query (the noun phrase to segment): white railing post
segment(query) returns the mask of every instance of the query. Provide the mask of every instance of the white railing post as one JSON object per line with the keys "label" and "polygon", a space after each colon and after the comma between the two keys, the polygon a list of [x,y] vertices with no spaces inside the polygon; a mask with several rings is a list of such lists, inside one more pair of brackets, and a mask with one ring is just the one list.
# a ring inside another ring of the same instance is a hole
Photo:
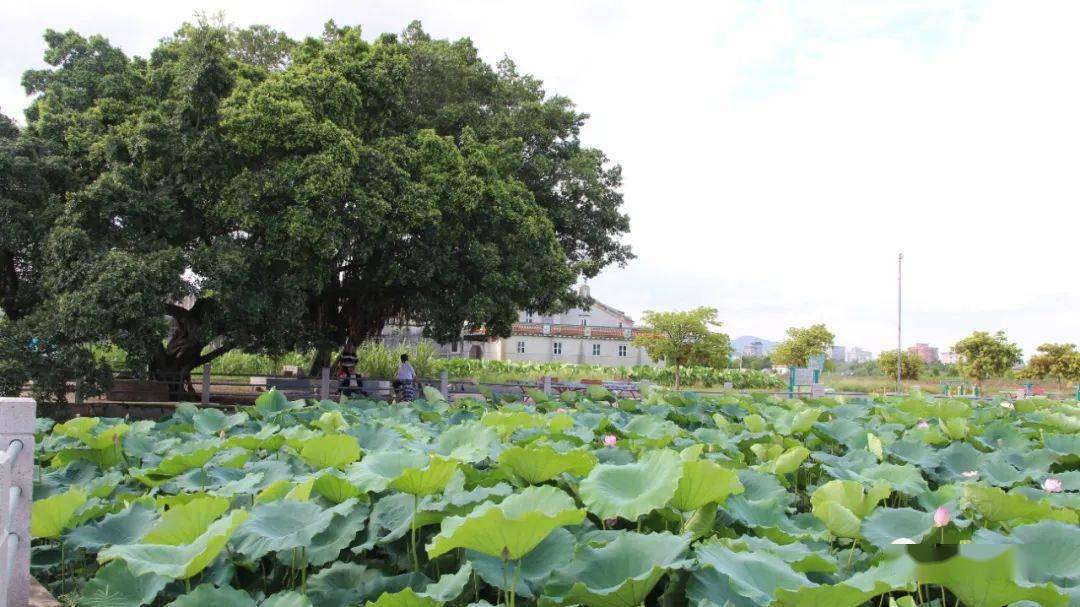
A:
{"label": "white railing post", "polygon": [[440,392],[442,393],[443,397],[449,400],[449,387],[448,372],[443,370],[440,374]]}
{"label": "white railing post", "polygon": [[546,394],[552,394],[552,380],[551,376],[543,376],[543,392]]}
{"label": "white railing post", "polygon": [[36,404],[32,398],[0,398],[0,607],[12,607],[26,605],[29,599],[30,577],[29,565],[30,545],[30,511],[33,469],[34,435]]}

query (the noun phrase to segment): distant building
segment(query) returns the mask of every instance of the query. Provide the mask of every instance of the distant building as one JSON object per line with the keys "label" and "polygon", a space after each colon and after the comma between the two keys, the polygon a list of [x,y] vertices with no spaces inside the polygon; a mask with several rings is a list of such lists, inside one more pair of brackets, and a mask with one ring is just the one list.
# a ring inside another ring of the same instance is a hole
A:
{"label": "distant building", "polygon": [[837,346],[833,345],[835,346],[831,346],[830,355],[830,359],[835,362],[845,362],[846,358],[846,348],[843,346]]}
{"label": "distant building", "polygon": [[764,344],[760,341],[753,341],[745,346],[742,350],[741,355],[745,357],[759,358],[764,356]]}
{"label": "distant building", "polygon": [[852,347],[847,349],[846,362],[858,364],[865,363],[871,361],[873,358],[872,352],[858,347]]}
{"label": "distant building", "polygon": [[[489,339],[483,331],[462,335],[461,339],[444,344],[432,344],[440,356],[480,359],[543,362],[559,362],[618,366],[655,365],[644,349],[634,345],[632,341],[635,334],[634,321],[625,313],[599,301],[595,301],[589,309],[575,308],[562,313],[542,315],[526,311],[519,312],[519,322],[512,324],[510,337]],[[380,336],[381,342],[390,347],[402,345],[414,347],[422,341],[430,341],[423,337],[423,326],[398,323],[385,326]],[[586,296],[590,295],[588,286],[581,286],[580,293]]]}
{"label": "distant building", "polygon": [[941,363],[946,364],[956,364],[960,361],[960,356],[951,350],[940,354],[939,359]]}
{"label": "distant building", "polygon": [[[575,308],[561,313],[541,315],[526,311],[520,313],[519,322],[512,324],[510,337],[489,339],[482,333],[466,335],[462,355],[477,359],[543,362],[558,362],[614,366],[655,365],[644,349],[634,345],[632,341],[636,331],[633,320],[623,312],[596,300],[589,309]],[[590,296],[589,286],[581,286],[580,295]]]}
{"label": "distant building", "polygon": [[939,360],[938,352],[938,348],[929,345],[925,343],[918,343],[914,346],[910,347],[908,351],[914,353],[920,357],[925,363],[930,364]]}

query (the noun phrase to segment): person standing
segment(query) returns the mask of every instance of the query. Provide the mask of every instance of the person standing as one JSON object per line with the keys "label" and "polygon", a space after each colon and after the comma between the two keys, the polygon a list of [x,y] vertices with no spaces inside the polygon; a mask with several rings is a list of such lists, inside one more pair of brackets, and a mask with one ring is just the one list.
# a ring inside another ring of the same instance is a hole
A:
{"label": "person standing", "polygon": [[416,375],[414,369],[409,361],[408,354],[403,353],[400,357],[400,363],[395,382],[395,388],[397,386],[403,401],[413,401],[416,397]]}

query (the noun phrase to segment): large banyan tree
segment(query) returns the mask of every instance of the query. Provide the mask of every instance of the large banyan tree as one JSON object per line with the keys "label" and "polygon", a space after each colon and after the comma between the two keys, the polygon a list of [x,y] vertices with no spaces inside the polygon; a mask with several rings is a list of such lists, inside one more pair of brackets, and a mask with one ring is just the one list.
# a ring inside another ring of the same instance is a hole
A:
{"label": "large banyan tree", "polygon": [[492,335],[506,335],[519,309],[547,311],[580,303],[573,283],[632,257],[622,238],[630,226],[621,209],[621,175],[600,150],[583,146],[578,136],[586,118],[566,97],[546,94],[539,80],[518,73],[509,59],[489,66],[469,40],[434,40],[414,22],[403,33],[364,40],[358,27],[327,25],[321,37],[295,41],[263,26],[240,29],[202,22],[184,26],[144,58],[130,58],[103,38],[47,31],[49,69],[26,72],[22,81],[33,98],[22,130],[6,126],[0,137],[0,161],[25,167],[22,179],[0,179],[0,219],[34,225],[36,240],[1,233],[0,254],[7,265],[0,283],[7,348],[32,339],[36,353],[49,348],[83,349],[108,342],[124,349],[133,368],[159,378],[184,378],[194,368],[233,348],[273,352],[289,348],[316,348],[320,365],[339,344],[372,338],[390,319],[405,318],[425,325],[430,336],[443,341],[481,325]]}

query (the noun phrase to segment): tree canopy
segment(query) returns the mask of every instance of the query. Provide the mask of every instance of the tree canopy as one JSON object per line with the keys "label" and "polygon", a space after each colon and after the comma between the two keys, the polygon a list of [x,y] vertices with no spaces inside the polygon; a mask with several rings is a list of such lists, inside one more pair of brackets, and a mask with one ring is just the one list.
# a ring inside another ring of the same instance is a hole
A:
{"label": "tree canopy", "polygon": [[1065,380],[1080,381],[1080,355],[1075,344],[1067,343],[1045,343],[1037,347],[1038,353],[1032,356],[1024,369],[1019,375],[1024,378],[1033,379],[1055,378],[1060,387]]}
{"label": "tree canopy", "polygon": [[773,362],[777,364],[804,367],[808,365],[810,357],[817,355],[825,355],[828,347],[833,343],[835,337],[823,323],[804,328],[791,327],[787,331],[787,339],[779,343],[771,355]]}
{"label": "tree canopy", "polygon": [[[901,379],[918,380],[925,368],[925,361],[917,354],[910,351],[903,351],[900,362]],[[881,354],[877,362],[880,369],[887,376],[895,377],[897,366],[897,355],[896,351],[886,351]]]}
{"label": "tree canopy", "polygon": [[206,22],[186,24],[144,58],[130,58],[102,37],[47,31],[47,69],[26,72],[22,82],[34,99],[21,132],[3,123],[0,163],[16,163],[16,185],[0,181],[4,225],[0,250],[7,268],[0,284],[5,321],[58,348],[116,343],[154,377],[184,378],[194,368],[233,348],[271,352],[315,346],[323,364],[332,347],[373,337],[393,318],[417,322],[439,341],[458,337],[464,327],[485,327],[491,335],[506,335],[520,308],[546,312],[586,303],[572,288],[576,281],[633,257],[621,238],[630,227],[621,209],[621,172],[601,151],[582,144],[579,135],[586,118],[567,97],[548,95],[538,79],[518,73],[509,59],[491,67],[469,40],[434,40],[415,22],[402,33],[364,40],[359,28],[327,24],[322,36],[297,42],[263,25],[242,29]]}
{"label": "tree canopy", "polygon": [[679,389],[681,366],[698,365],[722,368],[728,366],[731,346],[729,337],[725,334],[713,331],[710,327],[719,327],[722,323],[716,320],[717,310],[713,308],[700,307],[693,310],[669,312],[646,311],[642,318],[642,324],[634,338],[634,345],[645,348],[651,358],[664,361],[675,368],[675,388]]}
{"label": "tree canopy", "polygon": [[998,331],[993,335],[984,331],[977,331],[953,345],[953,350],[960,358],[957,367],[963,376],[979,382],[989,378],[1001,376],[1014,366],[1022,362],[1022,352],[1019,346],[1010,342],[1003,331]]}

